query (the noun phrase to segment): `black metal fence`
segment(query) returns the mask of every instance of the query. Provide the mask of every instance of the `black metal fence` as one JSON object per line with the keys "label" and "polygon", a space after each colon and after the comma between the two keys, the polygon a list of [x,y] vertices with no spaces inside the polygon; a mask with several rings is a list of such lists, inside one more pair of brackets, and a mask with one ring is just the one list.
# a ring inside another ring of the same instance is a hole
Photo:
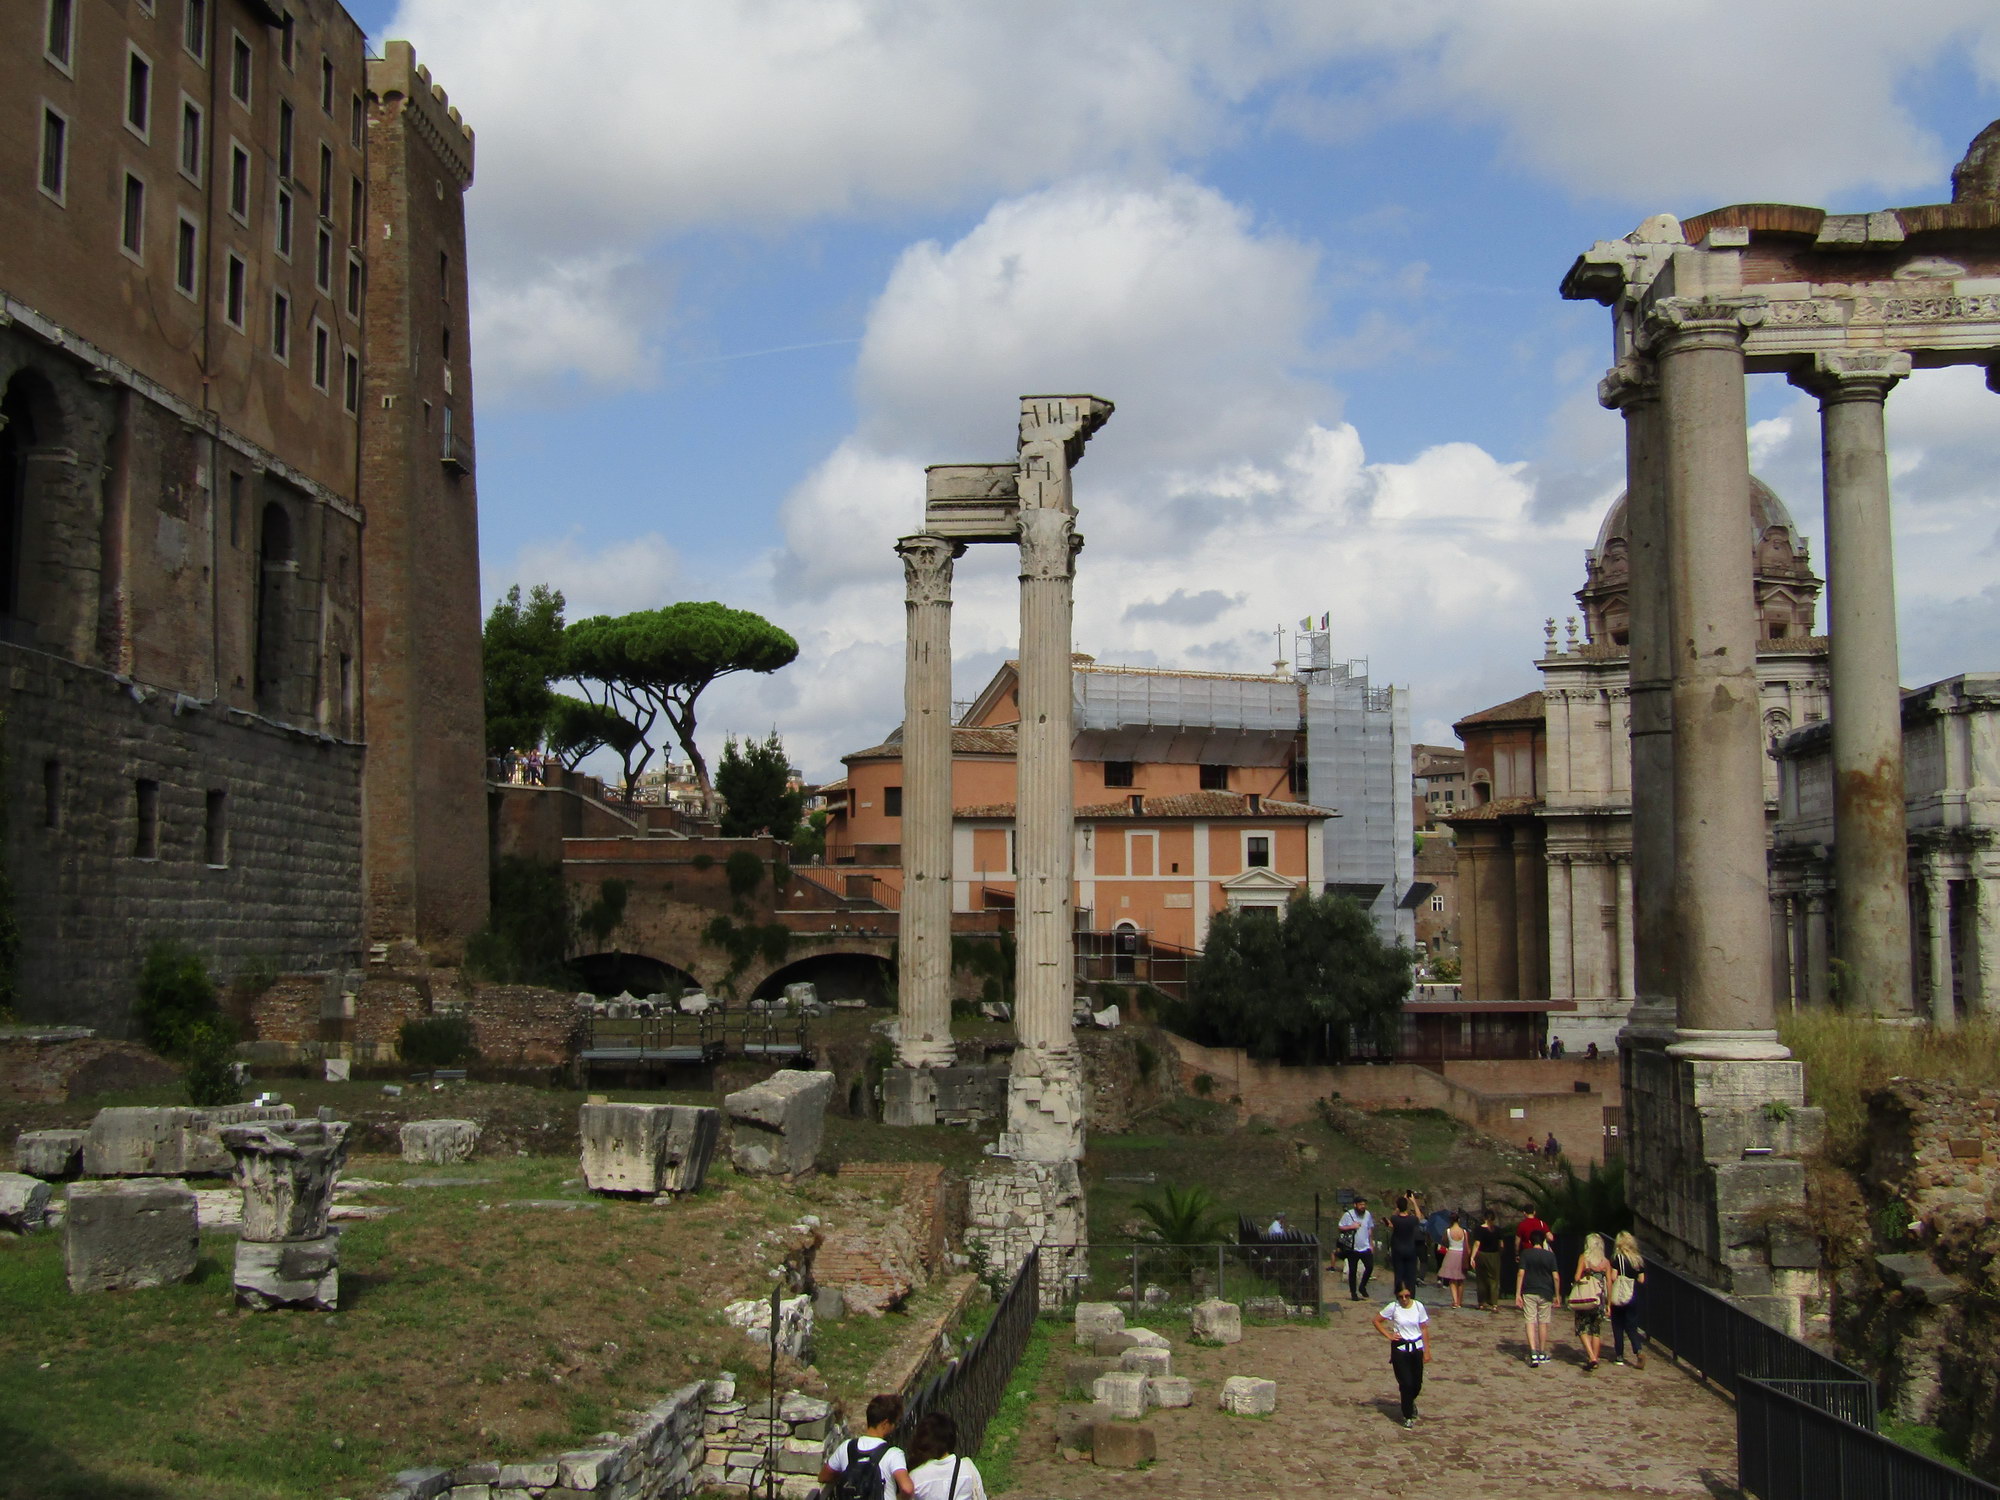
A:
{"label": "black metal fence", "polygon": [[1084,1301],[1125,1303],[1132,1315],[1184,1316],[1196,1304],[1212,1297],[1240,1303],[1253,1312],[1258,1302],[1283,1303],[1289,1311],[1323,1312],[1318,1273],[1306,1275],[1306,1267],[1318,1256],[1317,1243],[1307,1239],[1313,1248],[1220,1242],[1178,1244],[1153,1241],[1095,1242],[1085,1245],[1043,1244],[1044,1258],[1060,1257],[1064,1303]]}
{"label": "black metal fence", "polygon": [[716,1007],[696,1015],[671,1011],[650,1016],[590,1017],[584,1022],[577,1066],[584,1082],[597,1070],[645,1070],[711,1063],[727,1057],[765,1058],[788,1063],[810,1062],[812,1054],[809,1022],[804,1016],[774,1011],[754,1011]]}
{"label": "black metal fence", "polygon": [[1289,1305],[1310,1308],[1315,1315],[1323,1311],[1320,1241],[1315,1235],[1287,1228],[1274,1233],[1258,1226],[1246,1215],[1239,1215],[1237,1243],[1246,1250],[1252,1271],[1278,1288],[1278,1293]]}
{"label": "black metal fence", "polygon": [[1740,1374],[1735,1389],[1739,1487],[1762,1500],[1998,1500],[2000,1488],[1911,1450],[1827,1409],[1828,1385],[1846,1385],[1850,1382],[1766,1379]]}
{"label": "black metal fence", "polygon": [[923,1383],[907,1403],[894,1440],[906,1446],[918,1420],[931,1411],[942,1411],[951,1417],[957,1430],[960,1453],[978,1454],[987,1427],[998,1409],[1010,1379],[1023,1354],[1040,1310],[1039,1251],[1031,1251],[995,1310],[993,1318],[965,1352]]}

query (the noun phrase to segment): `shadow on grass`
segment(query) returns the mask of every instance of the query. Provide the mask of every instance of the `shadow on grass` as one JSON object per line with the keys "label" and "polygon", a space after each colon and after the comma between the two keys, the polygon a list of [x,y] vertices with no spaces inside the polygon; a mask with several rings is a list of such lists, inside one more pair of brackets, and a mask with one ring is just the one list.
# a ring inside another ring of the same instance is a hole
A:
{"label": "shadow on grass", "polygon": [[111,1478],[84,1465],[75,1453],[56,1446],[20,1427],[5,1414],[0,1412],[0,1452],[6,1455],[5,1467],[0,1469],[0,1500],[173,1500],[169,1493],[152,1484]]}

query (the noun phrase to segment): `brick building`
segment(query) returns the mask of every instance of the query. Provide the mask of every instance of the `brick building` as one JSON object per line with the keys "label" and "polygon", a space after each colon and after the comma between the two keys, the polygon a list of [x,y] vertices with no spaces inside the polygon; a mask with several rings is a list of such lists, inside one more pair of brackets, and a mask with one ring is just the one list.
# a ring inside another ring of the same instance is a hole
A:
{"label": "brick building", "polygon": [[137,957],[156,936],[189,940],[225,975],[251,962],[297,968],[351,967],[370,943],[450,945],[483,919],[485,902],[475,499],[470,475],[462,195],[471,175],[471,138],[403,46],[370,61],[360,29],[333,0],[16,1],[0,11],[0,504],[0,661],[6,665],[7,860],[22,939],[18,1007],[24,1017],[124,1029]]}

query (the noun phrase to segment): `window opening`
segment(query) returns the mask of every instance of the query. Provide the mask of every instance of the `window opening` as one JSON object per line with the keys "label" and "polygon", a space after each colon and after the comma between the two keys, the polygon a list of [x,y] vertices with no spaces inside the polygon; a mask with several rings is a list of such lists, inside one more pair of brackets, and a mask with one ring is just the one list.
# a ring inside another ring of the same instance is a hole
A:
{"label": "window opening", "polygon": [[359,246],[364,213],[364,191],[362,182],[357,178],[352,178],[350,186],[350,196],[348,232],[347,242],[349,246]]}
{"label": "window opening", "polygon": [[288,361],[289,351],[290,298],[282,291],[273,293],[271,320],[271,351],[281,361]]}
{"label": "window opening", "polygon": [[227,791],[219,789],[211,789],[206,792],[204,838],[206,864],[212,867],[227,866],[228,860]]}
{"label": "window opening", "polygon": [[177,290],[191,297],[198,296],[199,260],[199,231],[197,223],[183,215],[178,220],[175,275]]}
{"label": "window opening", "polygon": [[330,221],[332,216],[332,181],[334,174],[333,152],[330,146],[322,143],[319,152],[319,178],[317,202],[319,216],[323,219]]}
{"label": "window opening", "polygon": [[1129,787],[1134,785],[1134,764],[1129,761],[1106,761],[1104,765],[1104,785],[1108,787]]}
{"label": "window opening", "polygon": [[155,779],[139,778],[135,784],[135,834],[133,852],[135,857],[142,859],[156,859],[158,855],[159,784]]}
{"label": "window opening", "polygon": [[362,96],[357,92],[351,96],[350,137],[352,146],[358,150],[363,144],[365,110]]}
{"label": "window opening", "polygon": [[334,112],[335,82],[335,70],[331,59],[323,55],[321,67],[321,106],[324,113],[331,118]]}
{"label": "window opening", "polygon": [[291,12],[285,12],[282,17],[280,28],[281,57],[283,64],[288,71],[295,69],[295,47],[296,33],[295,20]]}
{"label": "window opening", "polygon": [[276,221],[274,239],[274,248],[279,255],[289,260],[292,255],[295,211],[293,194],[281,187],[276,194]]}
{"label": "window opening", "polygon": [[255,697],[260,710],[271,712],[279,709],[285,674],[287,604],[297,568],[294,559],[290,516],[275,500],[263,508],[260,531],[260,573],[255,636]]}
{"label": "window opening", "polygon": [[315,260],[315,284],[321,292],[330,292],[332,283],[331,269],[332,235],[325,227],[317,230]]}
{"label": "window opening", "polygon": [[1200,768],[1199,789],[1225,791],[1229,789],[1230,769],[1228,765],[1202,764]]}
{"label": "window opening", "polygon": [[43,820],[44,828],[57,831],[61,825],[63,778],[62,764],[57,758],[45,759],[43,770],[43,791],[44,795]]}
{"label": "window opening", "polygon": [[49,0],[45,34],[45,56],[66,74],[72,72],[75,28],[75,0]]}
{"label": "window opening", "polygon": [[252,101],[253,57],[250,45],[240,34],[232,33],[230,90],[233,98],[247,108]]}
{"label": "window opening", "polygon": [[885,788],[883,807],[885,816],[898,818],[902,817],[902,796],[903,790],[901,786],[890,786]]}
{"label": "window opening", "polygon": [[232,252],[227,260],[225,291],[225,320],[239,331],[245,330],[247,279],[247,264]]}
{"label": "window opening", "polygon": [[247,150],[232,140],[231,147],[228,203],[230,215],[247,225],[249,212],[251,160]]}
{"label": "window opening", "polygon": [[183,29],[183,45],[186,51],[199,62],[206,62],[206,41],[208,0],[184,0]]}
{"label": "window opening", "polygon": [[1268,835],[1249,835],[1246,839],[1246,855],[1245,862],[1247,868],[1268,868],[1271,863],[1271,841]]}
{"label": "window opening", "polygon": [[67,120],[53,108],[44,106],[40,186],[42,191],[60,203],[65,202],[66,190]]}
{"label": "window opening", "polygon": [[330,385],[331,350],[329,332],[323,324],[315,322],[313,329],[313,364],[312,377],[315,388],[323,392],[329,391]]}
{"label": "window opening", "polygon": [[229,539],[232,548],[240,547],[240,526],[244,484],[244,474],[231,470],[228,477],[229,517]]}
{"label": "window opening", "polygon": [[152,66],[139,52],[133,50],[128,52],[128,71],[125,112],[125,124],[143,139],[149,137],[151,81]]}
{"label": "window opening", "polygon": [[121,234],[121,248],[135,260],[142,259],[144,243],[145,185],[137,176],[127,173],[124,183]]}
{"label": "window opening", "polygon": [[353,319],[359,319],[361,309],[362,263],[358,256],[350,255],[347,262],[345,299],[347,315]]}
{"label": "window opening", "polygon": [[182,104],[180,142],[180,171],[198,184],[203,174],[203,114],[201,108],[193,101],[183,97]]}
{"label": "window opening", "polygon": [[277,168],[280,178],[289,179],[294,178],[295,154],[295,113],[289,101],[280,100],[279,108]]}
{"label": "window opening", "polygon": [[358,357],[353,351],[346,351],[343,356],[343,402],[345,410],[350,414],[358,413],[360,394],[360,366]]}

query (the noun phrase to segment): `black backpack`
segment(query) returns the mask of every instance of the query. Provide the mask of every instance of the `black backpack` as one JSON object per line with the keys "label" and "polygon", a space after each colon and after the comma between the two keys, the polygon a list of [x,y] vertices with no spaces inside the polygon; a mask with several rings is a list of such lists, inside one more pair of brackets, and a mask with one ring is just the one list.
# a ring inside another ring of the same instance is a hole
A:
{"label": "black backpack", "polygon": [[847,1466],[836,1476],[827,1500],[881,1500],[884,1488],[879,1466],[889,1450],[889,1444],[884,1442],[865,1453],[860,1452],[858,1439],[849,1439],[846,1452]]}

